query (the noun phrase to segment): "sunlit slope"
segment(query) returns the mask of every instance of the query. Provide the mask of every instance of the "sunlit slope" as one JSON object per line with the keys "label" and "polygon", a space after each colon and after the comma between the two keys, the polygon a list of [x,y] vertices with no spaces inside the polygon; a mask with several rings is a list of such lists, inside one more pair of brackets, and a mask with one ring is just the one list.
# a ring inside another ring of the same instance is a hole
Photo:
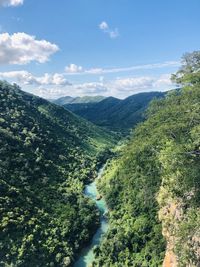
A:
{"label": "sunlit slope", "polygon": [[16,86],[12,86],[5,82],[0,82],[0,193],[0,266],[10,265],[17,266],[68,266],[73,260],[75,253],[88,239],[93,233],[97,225],[98,220],[95,206],[82,196],[83,183],[95,175],[96,159],[99,154],[104,149],[113,145],[114,137],[88,122],[84,121],[62,107],[52,104],[45,100],[23,92]]}

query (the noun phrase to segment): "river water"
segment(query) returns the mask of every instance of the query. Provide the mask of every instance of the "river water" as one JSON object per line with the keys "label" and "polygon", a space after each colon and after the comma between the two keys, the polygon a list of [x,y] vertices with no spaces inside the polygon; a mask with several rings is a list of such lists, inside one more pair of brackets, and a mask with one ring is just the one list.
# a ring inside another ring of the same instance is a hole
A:
{"label": "river water", "polygon": [[91,242],[89,246],[85,248],[81,251],[79,259],[75,262],[74,267],[90,267],[95,258],[93,250],[95,246],[99,244],[103,235],[108,229],[108,223],[107,219],[103,216],[103,214],[108,212],[108,209],[105,201],[103,197],[101,200],[97,201],[96,198],[99,194],[96,185],[97,180],[100,179],[103,173],[104,169],[104,167],[102,167],[99,171],[97,177],[94,182],[91,183],[86,186],[84,192],[85,195],[95,201],[96,205],[100,212],[100,225],[97,231],[93,237]]}

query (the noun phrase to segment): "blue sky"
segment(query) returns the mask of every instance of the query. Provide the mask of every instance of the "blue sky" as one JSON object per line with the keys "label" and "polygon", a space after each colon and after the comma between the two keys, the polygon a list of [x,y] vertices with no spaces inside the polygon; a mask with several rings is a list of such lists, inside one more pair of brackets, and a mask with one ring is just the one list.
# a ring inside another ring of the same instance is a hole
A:
{"label": "blue sky", "polygon": [[199,28],[200,24],[200,0],[169,0],[165,1],[155,0],[42,0],[0,0],[0,78],[19,83],[21,87],[25,90],[47,98],[54,98],[66,95],[113,95],[122,98],[135,93],[154,90],[163,91],[173,87],[170,81],[170,74],[178,70],[180,59],[183,53],[199,50],[200,42]]}

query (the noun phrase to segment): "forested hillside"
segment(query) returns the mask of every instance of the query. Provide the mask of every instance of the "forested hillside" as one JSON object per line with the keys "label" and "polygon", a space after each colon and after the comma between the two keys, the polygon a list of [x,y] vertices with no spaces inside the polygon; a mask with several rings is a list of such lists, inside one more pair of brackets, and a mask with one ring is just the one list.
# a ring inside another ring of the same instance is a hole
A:
{"label": "forested hillside", "polygon": [[84,121],[63,108],[42,99],[23,92],[15,85],[11,85],[5,82],[0,82],[0,211],[0,266],[42,266],[71,266],[75,255],[83,245],[87,242],[94,232],[98,224],[98,213],[94,204],[83,196],[83,184],[96,175],[97,154],[101,155],[104,149],[112,146],[114,142],[114,137],[88,122]]}
{"label": "forested hillside", "polygon": [[70,103],[63,106],[72,111],[78,115],[83,117],[88,120],[100,126],[105,127],[111,130],[127,134],[136,124],[144,120],[144,112],[148,105],[150,101],[151,101],[155,98],[159,98],[164,97],[164,93],[158,92],[151,92],[147,93],[142,93],[131,96],[123,100],[118,99],[113,97],[109,97],[97,103],[89,103],[85,104],[81,103]]}
{"label": "forested hillside", "polygon": [[76,97],[64,96],[66,97],[62,97],[55,100],[52,100],[50,101],[54,103],[62,106],[68,104],[76,104],[80,103],[78,104],[85,103],[96,103],[101,101],[106,98],[102,96],[90,96]]}
{"label": "forested hillside", "polygon": [[195,267],[199,266],[200,260],[200,181],[199,177],[200,169],[200,52],[195,52],[191,54],[186,54],[183,59],[183,68],[172,78],[183,87],[181,90],[170,92],[165,99],[154,101],[148,110],[148,119],[136,128],[130,142],[123,148],[118,157],[109,162],[104,177],[99,183],[99,187],[105,196],[110,210],[110,228],[100,246],[96,248],[97,261],[93,266],[125,266],[150,267],[161,266],[164,259],[164,266]]}

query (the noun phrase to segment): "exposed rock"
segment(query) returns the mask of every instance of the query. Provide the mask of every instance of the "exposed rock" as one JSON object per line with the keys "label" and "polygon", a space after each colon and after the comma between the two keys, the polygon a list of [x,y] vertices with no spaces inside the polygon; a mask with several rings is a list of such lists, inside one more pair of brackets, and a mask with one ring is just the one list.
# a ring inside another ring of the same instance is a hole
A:
{"label": "exposed rock", "polygon": [[98,201],[102,199],[102,196],[101,195],[97,195],[96,200]]}

